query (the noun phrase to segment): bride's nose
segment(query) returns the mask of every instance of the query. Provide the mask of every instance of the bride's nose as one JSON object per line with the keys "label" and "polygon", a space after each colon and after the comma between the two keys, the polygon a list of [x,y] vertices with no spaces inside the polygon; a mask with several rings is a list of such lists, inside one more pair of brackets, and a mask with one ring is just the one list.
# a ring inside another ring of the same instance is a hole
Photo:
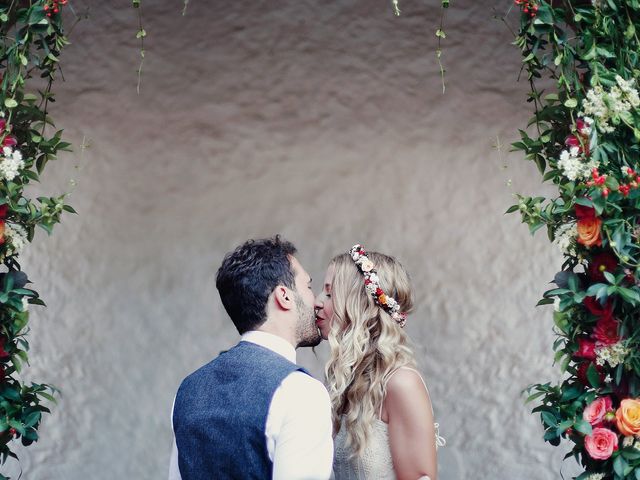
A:
{"label": "bride's nose", "polygon": [[319,310],[323,308],[322,295],[323,297],[322,292],[316,296],[314,305],[316,310]]}

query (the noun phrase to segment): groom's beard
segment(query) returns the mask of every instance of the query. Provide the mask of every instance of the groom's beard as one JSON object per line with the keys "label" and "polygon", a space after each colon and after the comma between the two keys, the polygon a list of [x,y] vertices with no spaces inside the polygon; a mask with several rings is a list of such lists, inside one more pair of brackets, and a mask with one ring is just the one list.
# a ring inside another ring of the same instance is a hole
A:
{"label": "groom's beard", "polygon": [[295,301],[299,314],[297,328],[297,347],[315,347],[323,340],[315,321],[315,310],[313,307],[309,308],[305,305],[301,298],[296,293]]}

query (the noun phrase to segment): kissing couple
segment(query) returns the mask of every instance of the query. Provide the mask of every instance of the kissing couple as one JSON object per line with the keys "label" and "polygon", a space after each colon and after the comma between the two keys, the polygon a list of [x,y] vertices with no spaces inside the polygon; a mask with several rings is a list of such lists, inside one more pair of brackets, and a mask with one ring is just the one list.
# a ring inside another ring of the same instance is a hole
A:
{"label": "kissing couple", "polygon": [[[314,296],[310,277],[297,258],[295,246],[278,236],[269,239],[249,240],[225,256],[216,276],[216,287],[228,315],[241,335],[240,342],[185,378],[176,393],[172,417],[174,443],[170,465],[169,480],[254,479],[299,480],[358,479],[437,480],[437,448],[445,443],[438,433],[427,388],[416,368],[416,362],[403,327],[413,305],[408,273],[394,257],[366,251],[359,244],[330,260],[321,292]],[[328,340],[331,352],[325,371],[325,386],[296,363],[296,348],[317,346],[323,339]]]}

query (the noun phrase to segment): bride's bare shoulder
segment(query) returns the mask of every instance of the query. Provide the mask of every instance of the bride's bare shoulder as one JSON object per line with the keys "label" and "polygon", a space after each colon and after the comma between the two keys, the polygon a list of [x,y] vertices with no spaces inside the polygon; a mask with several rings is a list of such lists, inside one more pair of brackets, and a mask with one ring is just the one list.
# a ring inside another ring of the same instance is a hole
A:
{"label": "bride's bare shoulder", "polygon": [[402,404],[408,401],[413,401],[421,397],[425,400],[430,403],[429,395],[423,380],[419,373],[415,370],[407,368],[400,368],[391,375],[387,381],[386,388],[387,399],[392,403],[398,403]]}

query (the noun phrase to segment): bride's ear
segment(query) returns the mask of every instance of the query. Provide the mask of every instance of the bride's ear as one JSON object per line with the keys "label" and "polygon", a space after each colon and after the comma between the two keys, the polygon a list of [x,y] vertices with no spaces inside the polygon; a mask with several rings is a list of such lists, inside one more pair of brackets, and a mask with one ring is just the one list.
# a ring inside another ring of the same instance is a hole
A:
{"label": "bride's ear", "polygon": [[278,285],[274,291],[274,296],[275,302],[279,309],[284,310],[291,310],[294,305],[294,301],[292,293],[290,289],[282,285]]}

